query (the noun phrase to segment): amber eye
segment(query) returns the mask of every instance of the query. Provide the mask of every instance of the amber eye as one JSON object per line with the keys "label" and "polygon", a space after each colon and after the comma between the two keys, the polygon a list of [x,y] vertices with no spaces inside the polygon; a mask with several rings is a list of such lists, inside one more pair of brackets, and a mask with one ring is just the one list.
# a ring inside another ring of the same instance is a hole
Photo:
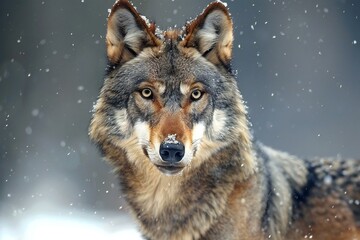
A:
{"label": "amber eye", "polygon": [[201,98],[203,94],[199,89],[196,89],[192,91],[191,95],[191,99],[195,101],[200,99]]}
{"label": "amber eye", "polygon": [[146,89],[141,90],[141,94],[143,98],[150,99],[152,96],[152,90],[148,88],[144,88]]}

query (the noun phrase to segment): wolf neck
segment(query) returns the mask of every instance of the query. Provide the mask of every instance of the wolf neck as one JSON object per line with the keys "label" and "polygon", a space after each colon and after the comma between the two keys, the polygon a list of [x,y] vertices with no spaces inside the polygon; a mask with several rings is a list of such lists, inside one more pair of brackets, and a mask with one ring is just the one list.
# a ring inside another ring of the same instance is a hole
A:
{"label": "wolf neck", "polygon": [[[231,196],[235,190],[235,186],[247,182],[250,177],[255,171],[255,165],[251,145],[240,145],[234,142],[219,151],[209,158],[199,166],[194,169],[191,167],[185,170],[182,174],[170,177],[163,175],[150,163],[148,163],[140,169],[135,169],[129,166],[136,177],[126,178],[126,181],[132,181],[129,179],[141,179],[141,182],[126,182],[124,190],[133,213],[140,222],[144,232],[150,234],[154,232],[148,229],[161,228],[157,232],[163,235],[153,236],[149,239],[197,239],[207,231],[224,213]],[[177,224],[182,224],[183,227],[176,229]],[[251,191],[249,190],[244,187],[244,191]],[[188,229],[188,232],[184,232],[184,229]],[[193,234],[186,237],[189,233]]]}

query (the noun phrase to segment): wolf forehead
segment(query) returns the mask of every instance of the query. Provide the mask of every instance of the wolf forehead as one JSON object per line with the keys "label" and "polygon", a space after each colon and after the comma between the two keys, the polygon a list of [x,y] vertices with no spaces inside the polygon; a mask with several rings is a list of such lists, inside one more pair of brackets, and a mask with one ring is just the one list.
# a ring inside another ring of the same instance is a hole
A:
{"label": "wolf forehead", "polygon": [[156,87],[161,88],[163,92],[178,90],[185,94],[192,84],[200,83],[206,92],[214,94],[224,90],[223,84],[218,84],[226,80],[223,75],[212,65],[200,57],[187,56],[186,49],[182,50],[177,41],[173,39],[165,39],[161,49],[152,49],[144,50],[140,55],[128,62],[120,66],[113,66],[107,74],[106,78],[110,88],[114,91],[118,90],[125,94],[136,90],[144,83],[148,83]]}

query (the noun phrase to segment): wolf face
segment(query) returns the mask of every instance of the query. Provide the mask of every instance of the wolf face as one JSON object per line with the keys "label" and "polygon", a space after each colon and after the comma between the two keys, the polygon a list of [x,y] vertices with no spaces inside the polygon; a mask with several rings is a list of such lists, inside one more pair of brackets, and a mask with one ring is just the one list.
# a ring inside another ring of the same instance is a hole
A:
{"label": "wolf face", "polygon": [[114,6],[109,16],[106,40],[109,63],[107,75],[96,106],[90,129],[90,137],[105,151],[104,146],[109,144],[126,152],[127,160],[140,167],[145,161],[150,161],[161,172],[167,175],[177,174],[190,165],[195,168],[219,150],[240,138],[244,139],[244,145],[250,142],[243,104],[234,79],[230,70],[230,61],[233,37],[232,32],[232,23],[226,8],[219,2],[212,3],[197,19],[187,24],[183,31],[171,30],[161,32],[139,15],[128,1],[118,1]]}

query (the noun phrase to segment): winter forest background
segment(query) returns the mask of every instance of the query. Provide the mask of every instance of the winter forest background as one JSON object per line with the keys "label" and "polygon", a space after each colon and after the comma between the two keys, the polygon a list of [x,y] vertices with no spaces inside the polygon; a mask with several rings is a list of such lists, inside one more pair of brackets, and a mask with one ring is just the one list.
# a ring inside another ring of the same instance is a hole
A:
{"label": "winter forest background", "polygon": [[[114,0],[10,0],[2,0],[0,7],[0,240],[19,239],[131,239],[140,238],[126,212],[126,206],[110,168],[101,158],[96,148],[88,139],[87,130],[92,108],[102,84],[106,60],[104,40],[108,10],[113,5]],[[304,157],[323,156],[360,157],[360,2],[356,0],[268,0],[264,1],[228,0],[228,6],[233,16],[235,37],[233,66],[242,93],[248,105],[255,138],[273,147]],[[162,29],[176,25],[180,27],[188,20],[195,17],[211,1],[199,0],[133,0],[134,4],[141,13],[157,23]]]}

